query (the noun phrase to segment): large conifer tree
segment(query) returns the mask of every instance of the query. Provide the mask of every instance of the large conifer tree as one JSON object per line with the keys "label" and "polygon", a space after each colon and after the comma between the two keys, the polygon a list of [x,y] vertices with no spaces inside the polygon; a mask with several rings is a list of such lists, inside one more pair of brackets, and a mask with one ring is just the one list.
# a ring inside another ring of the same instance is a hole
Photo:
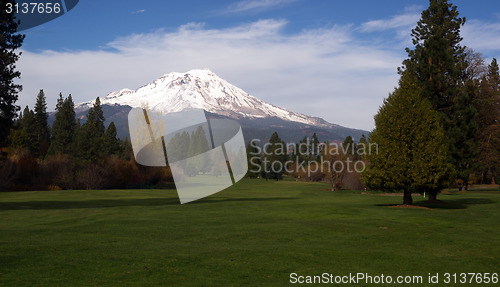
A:
{"label": "large conifer tree", "polygon": [[73,152],[73,143],[75,139],[75,135],[77,124],[75,117],[74,104],[70,94],[67,98],[63,100],[61,93],[56,106],[55,120],[52,127],[52,137],[51,144],[49,152],[53,154],[57,153],[72,154]]}
{"label": "large conifer tree", "polygon": [[370,166],[363,174],[364,181],[370,188],[379,189],[393,192],[404,191],[404,204],[412,204],[412,193],[419,192],[436,192],[446,186],[446,181],[449,171],[447,160],[447,147],[444,130],[438,113],[433,109],[429,99],[421,97],[420,91],[412,74],[408,73],[403,73],[399,86],[385,101],[375,118],[376,128],[371,134],[370,141],[378,144],[378,151],[368,155]]}
{"label": "large conifer tree", "polygon": [[284,165],[288,157],[286,148],[286,144],[282,141],[277,132],[274,132],[271,136],[269,142],[265,147],[263,164],[262,175],[264,178],[278,180],[282,179],[283,172],[286,170]]}
{"label": "large conifer tree", "polygon": [[[477,146],[475,142],[477,130],[476,117],[477,113],[473,104],[476,91],[473,84],[467,80],[467,65],[465,47],[461,46],[460,28],[465,22],[465,18],[459,17],[458,9],[446,0],[430,0],[429,7],[422,12],[421,18],[417,24],[416,28],[412,30],[414,49],[407,49],[409,58],[403,62],[403,67],[400,72],[405,71],[414,75],[422,97],[427,99],[431,102],[433,109],[439,112],[440,119],[445,129],[449,153],[449,161],[455,168],[456,176],[467,182],[469,173],[472,172],[474,159],[477,155]],[[436,198],[437,193],[431,192],[429,196],[431,200]]]}
{"label": "large conifer tree", "polygon": [[20,77],[21,73],[17,71],[15,63],[19,58],[20,54],[16,53],[16,49],[20,48],[24,39],[24,35],[16,34],[18,24],[15,20],[13,13],[7,13],[5,8],[7,3],[15,3],[11,0],[2,0],[0,3],[0,58],[0,139],[0,145],[6,144],[5,143],[14,119],[19,108],[15,103],[18,98],[18,93],[23,89],[21,85],[14,83],[15,79]]}
{"label": "large conifer tree", "polygon": [[104,143],[104,138],[105,128],[104,123],[105,119],[103,113],[99,97],[97,97],[93,107],[89,109],[87,116],[87,120],[85,124],[83,124],[79,130],[77,138],[77,153],[79,157],[85,160],[93,162],[97,162],[105,152]]}
{"label": "large conifer tree", "polygon": [[35,106],[34,110],[35,114],[35,121],[34,121],[36,136],[36,143],[38,147],[37,149],[38,155],[43,157],[47,151],[49,147],[50,139],[50,132],[48,123],[48,119],[46,99],[43,89],[42,91],[41,89],[37,97]]}
{"label": "large conifer tree", "polygon": [[480,86],[480,90],[477,101],[479,124],[478,140],[480,145],[479,169],[481,173],[482,180],[491,179],[490,182],[495,183],[495,179],[500,171],[500,75],[497,61],[494,57],[481,81]]}

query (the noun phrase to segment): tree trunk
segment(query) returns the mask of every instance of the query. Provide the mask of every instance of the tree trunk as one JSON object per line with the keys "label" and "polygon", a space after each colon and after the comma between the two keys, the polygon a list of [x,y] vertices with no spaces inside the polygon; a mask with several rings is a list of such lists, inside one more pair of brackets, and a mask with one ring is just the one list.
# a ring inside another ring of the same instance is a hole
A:
{"label": "tree trunk", "polygon": [[404,195],[403,202],[404,205],[411,205],[413,204],[412,195],[410,191],[404,191]]}
{"label": "tree trunk", "polygon": [[493,175],[492,177],[492,184],[496,184],[495,182],[495,178]]}
{"label": "tree trunk", "polygon": [[437,192],[433,191],[431,191],[427,194],[429,194],[428,200],[431,201],[436,201],[437,199]]}

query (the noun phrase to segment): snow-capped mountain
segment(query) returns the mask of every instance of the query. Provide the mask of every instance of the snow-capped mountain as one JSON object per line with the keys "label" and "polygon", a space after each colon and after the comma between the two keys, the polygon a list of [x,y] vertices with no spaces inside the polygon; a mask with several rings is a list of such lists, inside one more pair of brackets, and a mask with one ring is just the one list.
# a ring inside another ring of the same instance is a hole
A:
{"label": "snow-capped mountain", "polygon": [[[184,73],[175,72],[167,74],[156,80],[135,90],[125,89],[113,92],[101,99],[101,104],[148,108],[156,112],[164,114],[195,108],[203,109],[208,112],[239,119],[245,118],[249,119],[278,118],[285,121],[289,121],[319,127],[334,127],[335,125],[327,122],[323,119],[289,111],[260,100],[222,79],[210,70],[194,70]],[[76,110],[82,110],[92,107],[94,100],[77,105]]]}

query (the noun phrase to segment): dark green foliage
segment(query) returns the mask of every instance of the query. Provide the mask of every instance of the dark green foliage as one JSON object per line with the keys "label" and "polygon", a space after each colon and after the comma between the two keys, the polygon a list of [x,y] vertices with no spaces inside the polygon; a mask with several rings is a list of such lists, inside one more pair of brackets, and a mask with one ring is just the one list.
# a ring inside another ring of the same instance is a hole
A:
{"label": "dark green foliage", "polygon": [[461,39],[460,32],[460,28],[465,22],[465,18],[460,18],[457,8],[451,4],[446,0],[430,0],[429,7],[422,12],[421,18],[411,33],[413,43],[416,47],[412,50],[406,48],[409,58],[403,62],[405,68],[415,75],[421,89],[422,96],[429,99],[434,109],[449,116],[452,111],[453,100],[458,93],[460,89],[458,80],[463,78],[464,68],[464,47],[460,46]]}
{"label": "dark green foliage", "polygon": [[292,158],[295,162],[299,163],[303,163],[309,159],[309,155],[311,151],[310,142],[307,136],[306,136],[296,144],[292,154]]}
{"label": "dark green foliage", "polygon": [[51,145],[49,151],[50,154],[62,153],[65,154],[73,154],[73,143],[75,139],[75,135],[77,127],[77,123],[75,118],[74,103],[70,94],[67,98],[63,100],[61,93],[57,102],[56,109],[55,120],[52,127],[52,136]]}
{"label": "dark green foliage", "polygon": [[357,145],[356,145],[357,147],[356,152],[358,159],[365,159],[366,156],[369,151],[369,144],[364,134],[362,134],[362,135]]}
{"label": "dark green foliage", "polygon": [[[449,153],[449,162],[455,167],[456,176],[467,182],[469,174],[473,169],[473,163],[477,155],[476,135],[478,127],[476,121],[476,110],[473,104],[476,96],[476,91],[471,75],[467,74],[470,69],[465,48],[461,44],[460,28],[465,22],[465,18],[459,17],[458,9],[446,0],[430,0],[429,7],[422,12],[421,18],[412,32],[413,43],[416,47],[412,50],[406,48],[409,58],[404,61],[400,73],[406,72],[414,75],[417,85],[420,89],[421,96],[429,100],[434,110],[439,113],[441,122],[445,130]],[[435,194],[429,194],[434,200]]]}
{"label": "dark green foliage", "polygon": [[420,91],[410,73],[403,73],[398,89],[387,98],[375,118],[376,127],[371,135],[370,142],[378,143],[378,153],[373,153],[367,156],[371,164],[363,174],[364,181],[370,188],[396,192],[401,191],[405,192],[404,204],[412,204],[411,193],[420,192],[436,193],[446,186],[446,181],[449,171],[447,160],[447,145],[445,141],[445,134],[438,113],[433,109],[429,100],[420,96]]}
{"label": "dark green foliage", "polygon": [[86,123],[82,125],[78,132],[77,141],[77,154],[81,159],[92,162],[96,162],[102,158],[106,150],[104,146],[104,132],[105,132],[103,111],[102,110],[99,97],[97,97],[93,107],[89,109]]}
{"label": "dark green foliage", "polygon": [[282,141],[277,132],[274,132],[271,137],[268,144],[266,144],[264,151],[263,166],[261,174],[263,178],[270,179],[278,180],[282,179],[283,173],[285,170],[285,164],[288,158],[286,144]]}
{"label": "dark green foliage", "polygon": [[46,99],[43,89],[42,91],[41,89],[37,97],[35,106],[34,111],[35,114],[34,125],[36,136],[36,145],[38,148],[37,152],[39,157],[44,157],[48,149],[50,141],[50,132],[48,123],[48,119]]}
{"label": "dark green foliage", "polygon": [[21,53],[16,53],[16,50],[21,47],[25,35],[16,34],[18,23],[15,22],[14,13],[7,13],[5,9],[7,3],[16,3],[11,0],[2,0],[0,3],[0,23],[0,57],[1,61],[0,70],[0,146],[5,144],[16,114],[19,109],[15,104],[18,98],[18,93],[22,90],[22,86],[14,82],[15,79],[20,77],[21,73],[16,70],[16,63]]}
{"label": "dark green foliage", "polygon": [[494,58],[488,67],[488,71],[481,79],[476,105],[478,109],[478,121],[479,127],[478,138],[480,154],[479,161],[479,169],[481,180],[484,182],[488,181],[494,183],[498,175],[500,167],[500,78],[499,67],[496,59]]}
{"label": "dark green foliage", "polygon": [[100,100],[98,96],[92,108],[89,109],[87,117],[87,121],[85,124],[88,130],[88,131],[91,135],[97,137],[95,138],[100,137],[104,134],[105,130],[104,122],[105,120],[100,102]]}
{"label": "dark green foliage", "polygon": [[120,147],[118,139],[116,137],[117,132],[116,129],[114,122],[111,122],[105,132],[104,137],[104,144],[103,148],[105,149],[107,155],[115,155],[119,153]]}
{"label": "dark green foliage", "polygon": [[318,160],[321,154],[320,149],[320,142],[318,138],[317,137],[316,133],[313,133],[313,135],[311,138],[310,144],[311,148],[310,155],[310,159],[316,161],[314,160]]}
{"label": "dark green foliage", "polygon": [[123,161],[129,161],[133,159],[134,158],[133,153],[132,145],[130,140],[128,137],[123,140],[119,140],[119,158]]}
{"label": "dark green foliage", "polygon": [[10,147],[14,150],[27,149],[32,153],[35,153],[37,149],[37,144],[35,128],[35,113],[26,106],[24,110],[20,115],[18,120],[15,122],[14,127],[11,132],[9,136]]}
{"label": "dark green foliage", "polygon": [[356,152],[356,146],[351,136],[347,136],[344,141],[343,144],[343,149],[345,153],[347,156],[351,156],[355,154]]}

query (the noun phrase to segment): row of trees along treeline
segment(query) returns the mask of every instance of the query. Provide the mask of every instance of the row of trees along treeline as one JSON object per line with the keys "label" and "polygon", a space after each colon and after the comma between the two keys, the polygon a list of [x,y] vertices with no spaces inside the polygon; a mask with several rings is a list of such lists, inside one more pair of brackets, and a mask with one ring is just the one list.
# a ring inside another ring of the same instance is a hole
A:
{"label": "row of trees along treeline", "polygon": [[285,174],[301,181],[325,181],[330,183],[332,192],[343,188],[360,190],[365,188],[361,180],[360,174],[366,165],[366,156],[372,148],[377,149],[371,145],[363,134],[357,145],[349,135],[343,142],[320,142],[315,132],[310,138],[306,136],[296,144],[285,143],[275,131],[271,136],[268,143],[260,146],[255,142],[250,141],[247,146],[248,173],[247,178],[260,178],[276,180],[281,180]]}

